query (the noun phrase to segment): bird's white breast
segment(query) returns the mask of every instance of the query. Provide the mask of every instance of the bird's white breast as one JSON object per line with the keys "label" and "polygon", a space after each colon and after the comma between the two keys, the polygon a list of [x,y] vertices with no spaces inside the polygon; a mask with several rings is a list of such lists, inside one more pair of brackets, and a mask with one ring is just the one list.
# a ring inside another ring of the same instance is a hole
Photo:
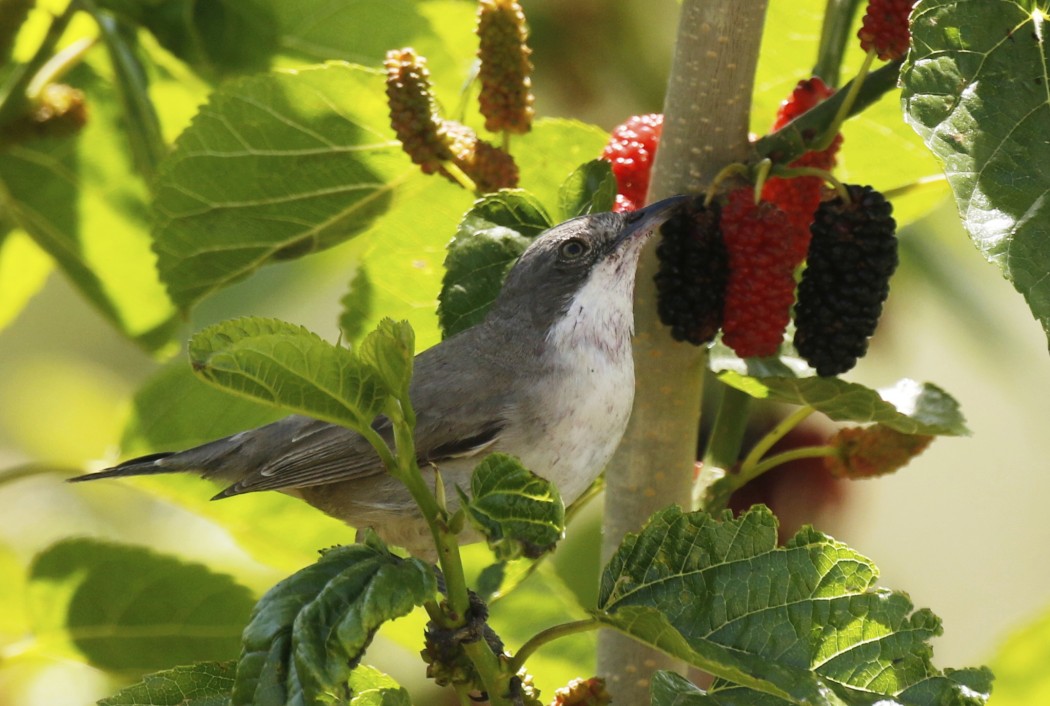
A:
{"label": "bird's white breast", "polygon": [[[614,453],[626,427],[634,397],[634,372],[630,338],[633,331],[633,273],[622,272],[620,267],[598,267],[572,300],[566,316],[549,331],[546,349],[550,364],[560,370],[559,374],[546,377],[535,392],[538,399],[549,400],[547,419],[537,420],[544,431],[522,456],[524,464],[557,485],[567,505],[580,496],[601,472]],[[620,262],[624,267],[634,267],[634,262]]]}

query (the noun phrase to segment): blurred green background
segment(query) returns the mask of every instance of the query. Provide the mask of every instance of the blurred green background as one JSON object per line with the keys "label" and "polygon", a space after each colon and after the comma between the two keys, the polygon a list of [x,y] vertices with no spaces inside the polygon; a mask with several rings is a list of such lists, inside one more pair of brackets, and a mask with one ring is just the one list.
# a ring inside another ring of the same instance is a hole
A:
{"label": "blurred green background", "polygon": [[[969,244],[944,186],[934,185],[901,201],[902,263],[873,349],[848,378],[878,388],[905,377],[936,383],[958,397],[974,433],[971,438],[942,439],[896,476],[852,484],[836,503],[811,510],[817,526],[872,557],[883,570],[882,585],[907,591],[918,606],[930,606],[944,621],[946,635],[936,642],[935,664],[959,666],[991,662],[1012,634],[1022,635],[995,665],[1002,677],[993,703],[1045,703],[1048,620],[1027,628],[1050,607],[1050,570],[1042,549],[1050,543],[1045,501],[1050,491],[1050,434],[1046,434],[1050,369],[1045,338],[1019,295]],[[83,705],[114,691],[113,676],[82,663],[60,633],[35,632],[34,596],[26,593],[26,571],[37,554],[59,540],[86,536],[151,547],[232,575],[256,594],[312,558],[313,549],[352,539],[351,531],[279,497],[244,498],[208,505],[211,488],[196,479],[166,478],[67,486],[63,478],[117,462],[135,391],[165,363],[116,333],[29,241],[8,241],[0,259],[0,293],[5,278],[39,279],[39,288],[21,311],[13,298],[0,307],[0,408],[0,704]],[[525,0],[534,47],[536,107],[541,116],[570,117],[608,129],[632,114],[660,111],[678,14],[676,2]],[[343,298],[363,251],[354,241],[321,253],[266,268],[206,300],[183,325],[177,341],[210,322],[238,315],[266,315],[297,322],[334,341]],[[936,165],[902,120],[895,94],[846,128],[839,177],[890,190],[937,171]],[[770,0],[766,39],[755,97],[754,130],[767,128],[778,103],[813,63],[823,1]],[[598,573],[598,507],[592,507],[572,529],[564,553],[543,569],[565,591],[541,594],[527,589],[494,608],[495,617],[522,609],[574,616]],[[375,643],[375,663],[423,689],[412,641],[423,623],[410,617]],[[535,666],[551,675],[545,689],[587,670],[593,636],[568,641]],[[164,131],[170,140],[185,126],[208,87],[190,75],[177,77],[186,94],[173,93],[161,107]],[[467,77],[470,53],[447,73]]]}

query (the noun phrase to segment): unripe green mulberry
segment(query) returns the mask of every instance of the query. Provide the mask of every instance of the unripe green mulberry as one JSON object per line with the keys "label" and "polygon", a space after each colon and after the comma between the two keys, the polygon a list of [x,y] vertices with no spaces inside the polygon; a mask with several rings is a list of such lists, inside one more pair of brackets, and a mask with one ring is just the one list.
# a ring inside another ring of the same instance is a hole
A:
{"label": "unripe green mulberry", "polygon": [[438,111],[432,93],[425,59],[415,54],[414,50],[407,48],[388,52],[386,60],[387,77],[386,88],[392,126],[406,154],[428,174],[439,173],[454,183],[461,183],[449,171],[453,164],[473,181],[477,191],[483,193],[516,186],[518,181],[518,170],[512,157],[504,151],[479,139],[474,130],[457,122],[442,119]]}
{"label": "unripe green mulberry", "polygon": [[839,197],[820,204],[811,227],[812,237],[806,266],[799,284],[795,318],[796,328],[794,343],[799,354],[822,376],[833,376],[847,371],[867,352],[868,339],[874,332],[889,289],[888,282],[898,263],[897,242],[892,207],[881,194],[868,186],[848,185],[849,202]]}
{"label": "unripe green mulberry", "polygon": [[450,161],[453,156],[445,122],[439,116],[431,89],[429,72],[426,67],[426,60],[410,48],[389,51],[386,56],[385,65],[387,74],[386,87],[391,124],[406,154],[428,174],[439,171],[441,162]]}
{"label": "unripe green mulberry", "polygon": [[485,129],[494,132],[526,133],[530,130],[534,112],[530,76],[533,67],[529,59],[531,51],[527,45],[527,30],[524,13],[517,0],[479,0],[477,33],[480,40],[478,54],[480,62],[479,76],[481,87],[479,96],[480,112],[485,118]]}

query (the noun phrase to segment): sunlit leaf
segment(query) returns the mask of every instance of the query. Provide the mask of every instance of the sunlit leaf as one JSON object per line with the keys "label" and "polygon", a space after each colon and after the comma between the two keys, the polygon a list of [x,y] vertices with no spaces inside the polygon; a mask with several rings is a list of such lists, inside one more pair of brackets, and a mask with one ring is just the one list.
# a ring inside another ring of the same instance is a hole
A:
{"label": "sunlit leaf", "polygon": [[36,557],[30,571],[29,594],[33,626],[36,632],[64,634],[91,663],[106,670],[129,671],[155,670],[193,661],[230,659],[236,655],[239,638],[254,602],[248,590],[229,577],[212,572],[200,565],[188,563],[141,548],[83,539],[72,539],[57,543]]}
{"label": "sunlit leaf", "polygon": [[176,143],[175,151],[163,162],[156,183],[154,238],[161,275],[177,304],[185,310],[210,293],[244,277],[271,260],[294,257],[335,245],[367,229],[373,220],[386,211],[398,182],[414,169],[390,131],[381,72],[343,64],[329,64],[318,68],[261,75],[229,83],[215,93]]}
{"label": "sunlit leaf", "polygon": [[835,377],[748,376],[733,370],[723,370],[717,374],[719,380],[756,398],[813,407],[835,421],[878,422],[907,434],[964,435],[969,433],[957,401],[945,391],[933,384],[904,379],[891,388],[879,391]]}
{"label": "sunlit leaf", "polygon": [[52,268],[53,261],[35,244],[23,230],[13,230],[0,235],[0,331],[12,322],[31,298],[40,290]]}
{"label": "sunlit leaf", "polygon": [[628,535],[603,572],[597,615],[602,621],[719,677],[709,691],[720,700],[694,703],[932,704],[984,704],[991,688],[988,670],[937,671],[932,665],[929,640],[942,632],[939,619],[927,610],[915,610],[905,594],[874,588],[878,573],[871,561],[844,545],[808,527],[804,528],[782,547],[777,546],[777,522],[768,509],[758,505],[736,519],[728,512],[719,519],[702,512],[685,513],[674,507],[657,513],[639,535]]}
{"label": "sunlit leaf", "polygon": [[975,244],[1025,298],[1046,333],[1050,335],[1050,213],[1046,198],[1050,185],[1050,145],[1045,138],[1050,118],[1050,59],[1045,42],[1050,23],[1034,2],[1013,0],[929,0],[918,6],[912,19],[912,49],[902,72],[903,102],[910,123],[942,163],[965,226]]}
{"label": "sunlit leaf", "polygon": [[368,426],[381,410],[391,392],[375,369],[363,362],[349,349],[331,344],[301,327],[271,319],[243,318],[217,324],[196,334],[190,341],[190,355],[195,371],[211,383],[247,397],[271,403],[286,409],[359,430]]}
{"label": "sunlit leaf", "polygon": [[148,189],[134,172],[120,123],[122,117],[113,89],[86,65],[81,65],[65,79],[85,91],[91,118],[77,134],[63,137],[39,137],[0,149],[0,203],[6,215],[48,253],[83,296],[118,329],[148,348],[158,348],[168,343],[176,325],[175,311],[157,276],[155,255],[151,252],[147,213]]}
{"label": "sunlit leaf", "polygon": [[234,680],[235,661],[223,662],[203,662],[146,675],[141,682],[125,687],[115,694],[98,702],[100,706],[223,706],[227,704]]}
{"label": "sunlit leaf", "polygon": [[561,187],[559,195],[559,213],[562,220],[592,213],[612,210],[618,186],[610,164],[607,160],[596,159],[585,163],[572,172]]}
{"label": "sunlit leaf", "polygon": [[457,229],[445,259],[445,274],[439,299],[438,316],[444,335],[448,337],[480,322],[497,296],[507,273],[521,254],[538,234],[552,225],[550,217],[540,203],[530,193],[520,190],[506,190],[481,197],[464,216]]}
{"label": "sunlit leaf", "polygon": [[490,454],[476,467],[471,480],[470,497],[461,497],[470,521],[482,531],[499,559],[511,559],[523,555],[534,558],[553,548],[564,532],[565,510],[556,486],[527,470],[517,458],[504,454]]}
{"label": "sunlit leaf", "polygon": [[436,595],[437,581],[432,568],[418,559],[402,559],[392,555],[373,538],[369,543],[334,548],[325,552],[319,561],[276,585],[259,601],[245,630],[232,701],[234,705],[264,703],[312,704],[322,695],[346,693],[347,679],[380,625],[406,613]]}

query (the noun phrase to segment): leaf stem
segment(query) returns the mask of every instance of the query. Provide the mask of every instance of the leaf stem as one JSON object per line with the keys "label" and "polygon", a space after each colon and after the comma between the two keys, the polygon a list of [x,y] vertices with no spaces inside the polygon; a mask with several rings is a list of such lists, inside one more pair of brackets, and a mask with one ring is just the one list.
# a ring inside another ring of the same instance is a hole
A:
{"label": "leaf stem", "polygon": [[136,168],[146,181],[150,182],[160,162],[167,152],[167,145],[163,137],[159,118],[149,92],[149,81],[141,61],[135,51],[135,36],[132,29],[109,13],[99,10],[93,0],[78,0],[94,18],[99,28],[117,78],[115,82],[128,128],[127,132]]}
{"label": "leaf stem", "polygon": [[472,193],[478,194],[478,188],[474,180],[452,161],[442,161],[441,168],[455,180],[461,186]]}
{"label": "leaf stem", "polygon": [[782,419],[761,439],[757,442],[742,463],[740,472],[737,476],[740,481],[737,487],[744,485],[752,476],[753,469],[772,447],[805,419],[815,412],[814,408],[807,406],[802,406]]}
{"label": "leaf stem", "polygon": [[768,457],[756,464],[751,470],[747,482],[754,479],[777,466],[793,461],[810,458],[817,458],[835,455],[837,452],[835,448],[830,446],[811,446],[797,448],[782,452]]}
{"label": "leaf stem", "polygon": [[524,666],[528,658],[541,647],[560,638],[600,628],[601,624],[595,617],[555,625],[538,632],[523,645],[511,659],[509,663],[508,671],[515,674]]}
{"label": "leaf stem", "polygon": [[867,54],[855,78],[848,84],[845,97],[839,105],[832,121],[821,137],[812,148],[817,151],[824,150],[830,146],[839,132],[842,124],[851,114],[852,109],[869,74],[874,59],[876,55],[874,47]]}
{"label": "leaf stem", "polygon": [[742,391],[728,385],[721,384],[722,395],[703,458],[704,466],[710,468],[731,469],[738,460],[746,428],[752,400],[751,396]]}
{"label": "leaf stem", "polygon": [[852,35],[852,21],[862,0],[828,0],[825,10],[818,50],[818,55],[812,74],[821,78],[828,86],[837,87],[840,78],[841,68],[848,43]]}
{"label": "leaf stem", "polygon": [[22,116],[27,110],[29,102],[27,90],[37,72],[51,59],[60,40],[77,10],[75,2],[70,2],[62,13],[54,18],[35,54],[28,62],[17,67],[10,73],[4,85],[0,87],[0,126]]}

